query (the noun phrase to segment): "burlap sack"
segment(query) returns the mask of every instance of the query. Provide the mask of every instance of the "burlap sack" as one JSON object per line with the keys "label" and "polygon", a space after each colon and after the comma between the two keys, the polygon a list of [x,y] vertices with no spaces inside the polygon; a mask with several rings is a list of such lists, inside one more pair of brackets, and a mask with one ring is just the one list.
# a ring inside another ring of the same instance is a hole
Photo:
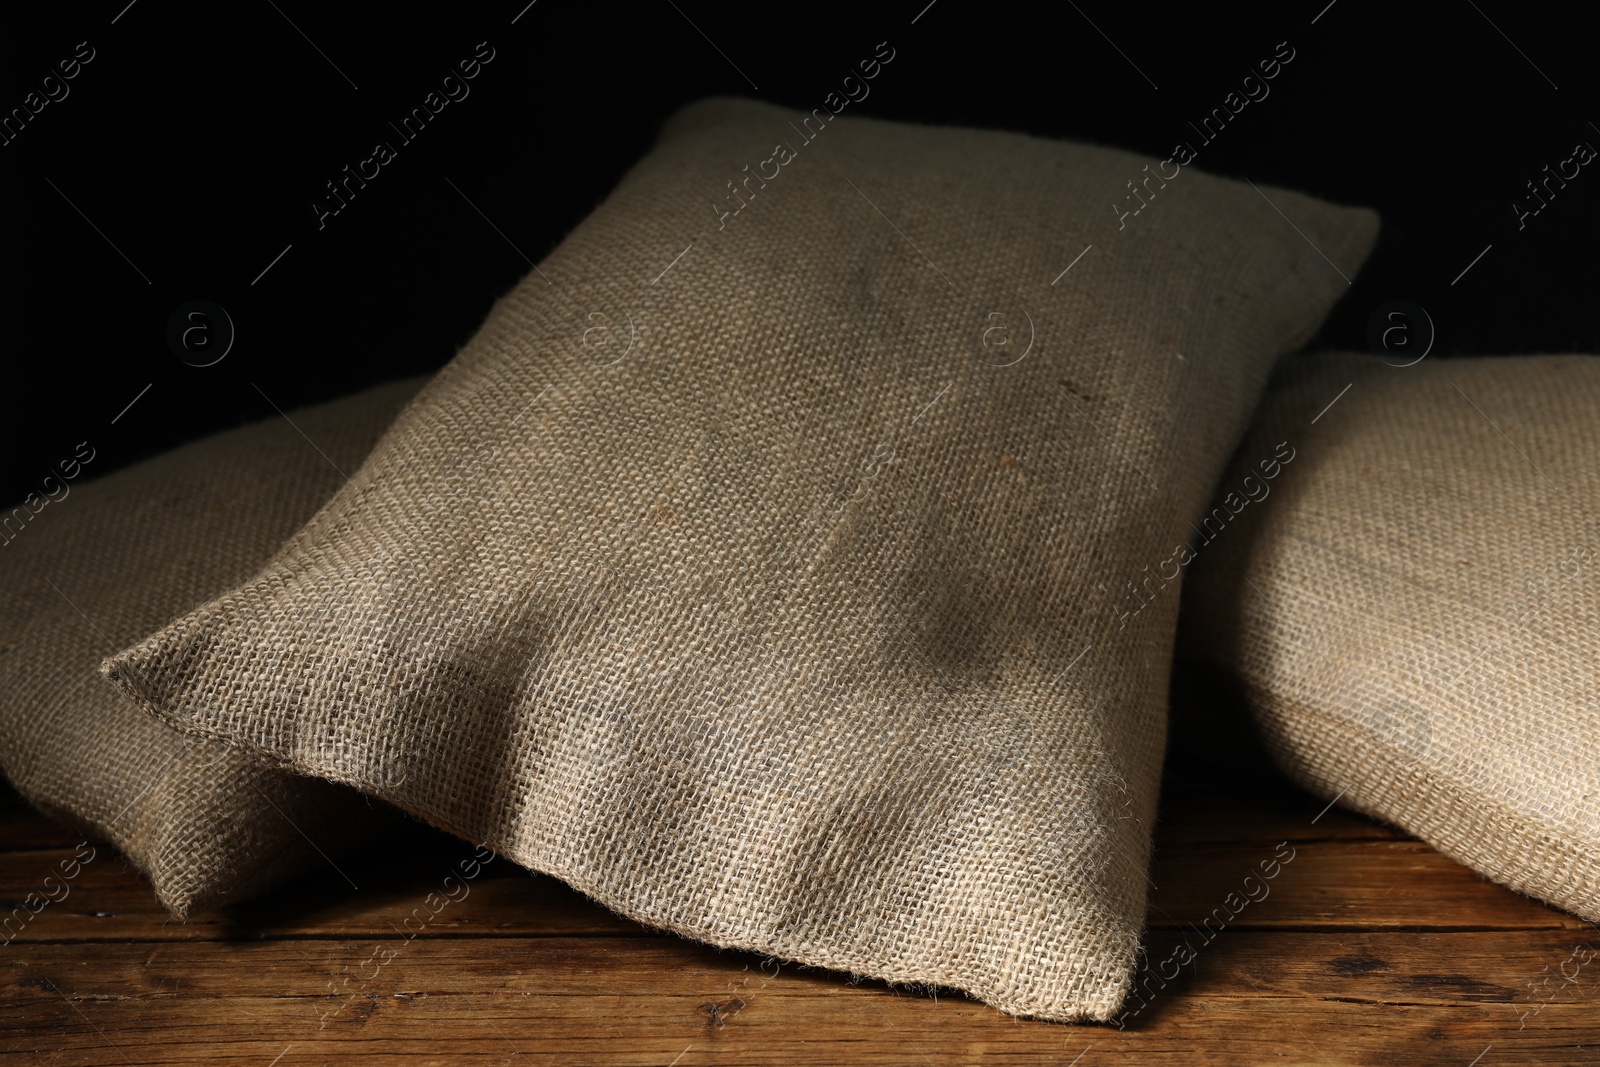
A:
{"label": "burlap sack", "polygon": [[[236,747],[183,735],[143,713],[96,670],[104,656],[253,574],[332,495],[365,454],[421,383],[420,379],[384,386],[338,402],[268,420],[199,441],[99,480],[48,485],[58,496],[0,547],[0,766],[22,794],[43,809],[110,841],[150,877],[160,901],[177,915],[256,892],[322,858],[320,854],[379,818],[367,800],[326,782],[289,775]],[[79,454],[93,459],[93,441]]]}
{"label": "burlap sack", "polygon": [[[1374,357],[1335,354],[1288,361],[1222,487],[1236,502],[1219,501],[1213,542],[1200,548],[1185,598],[1182,653],[1214,659],[1238,674],[1268,743],[1287,772],[1316,794],[1399,826],[1495,880],[1593,919],[1600,919],[1600,552],[1600,359],[1583,356],[1488,358],[1394,366]],[[1269,480],[1263,476],[1283,442],[1294,457]]]}
{"label": "burlap sack", "polygon": [[330,507],[331,522],[275,567],[110,662],[111,677],[174,724],[254,745],[292,768],[360,786],[442,827],[562,879],[626,915],[703,940],[892,980],[955,986],[1009,1011],[1067,1020],[1109,1017],[1121,1000],[1140,934],[1177,597],[1124,623],[1124,585],[1199,512],[1277,356],[1308,338],[1346,283],[1313,246],[1352,273],[1375,237],[1375,216],[1268,189],[1304,237],[1254,188],[1186,171],[1122,229],[1109,205],[1149,161],[1125,153],[995,133],[805,115],[742,101],[711,101],[685,111],[610,198],[493,311],[477,336],[421,395]]}

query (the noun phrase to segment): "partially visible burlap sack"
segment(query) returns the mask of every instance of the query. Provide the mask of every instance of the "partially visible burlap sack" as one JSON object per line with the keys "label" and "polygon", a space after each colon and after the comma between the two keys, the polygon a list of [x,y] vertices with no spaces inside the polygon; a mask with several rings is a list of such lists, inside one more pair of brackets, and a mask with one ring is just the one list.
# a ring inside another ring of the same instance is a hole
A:
{"label": "partially visible burlap sack", "polygon": [[[1331,354],[1287,361],[1222,487],[1236,502],[1220,501],[1213,542],[1200,548],[1186,592],[1180,655],[1212,659],[1238,675],[1270,748],[1286,771],[1310,791],[1405,829],[1498,882],[1600,921],[1600,652],[1600,359],[1586,355],[1430,360],[1407,367],[1371,356]],[[1268,483],[1262,466],[1285,441],[1294,458]]]}
{"label": "partially visible burlap sack", "polygon": [[181,733],[147,715],[99,674],[104,656],[253,574],[336,490],[380,435],[423,382],[418,379],[388,385],[334,402],[215,435],[89,483],[54,480],[49,489],[61,495],[0,547],[0,766],[21,793],[40,808],[113,843],[149,877],[161,902],[177,916],[256,893],[322,859],[342,842],[395,818],[348,789],[287,773],[238,747]]}
{"label": "partially visible burlap sack", "polygon": [[626,915],[706,941],[895,981],[954,986],[1008,1011],[1064,1020],[1107,1019],[1122,1001],[1141,931],[1177,596],[1130,622],[1118,621],[1126,583],[1200,511],[1277,357],[1308,339],[1347,284],[1321,253],[1352,274],[1375,239],[1376,216],[1279,190],[1257,190],[1186,169],[1135,219],[1110,207],[1151,159],[1009,134],[813,116],[723,99],[686,110],[601,207],[510,295],[390,432],[311,532],[276,566],[108,663],[110,677],[173,724],[253,745],[293,769],[350,783],[576,887]]}

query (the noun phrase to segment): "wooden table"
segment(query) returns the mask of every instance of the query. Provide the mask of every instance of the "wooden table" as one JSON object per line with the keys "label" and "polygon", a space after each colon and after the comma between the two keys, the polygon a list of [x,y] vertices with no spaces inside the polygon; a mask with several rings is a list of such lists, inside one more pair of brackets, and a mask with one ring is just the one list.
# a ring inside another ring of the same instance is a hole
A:
{"label": "wooden table", "polygon": [[[947,990],[932,995],[697,945],[620,919],[554,881],[495,861],[472,884],[470,894],[432,914],[424,903],[472,847],[419,827],[396,843],[376,844],[252,905],[170,923],[140,876],[103,845],[61,902],[48,905],[0,953],[0,1062],[76,1065],[217,1064],[289,1067],[318,1064],[694,1065],[707,1064],[1240,1064],[1492,1067],[1600,1063],[1600,957],[1600,933],[1594,925],[1491,884],[1400,832],[1324,805],[1281,779],[1241,742],[1238,718],[1210,714],[1178,720],[1163,800],[1148,935],[1152,962],[1164,961],[1185,937],[1195,956],[1126,1026],[1069,1026],[1010,1018]],[[78,840],[6,794],[0,801],[0,895],[8,912],[68,855]],[[1294,856],[1221,933],[1201,923],[1285,840]]]}

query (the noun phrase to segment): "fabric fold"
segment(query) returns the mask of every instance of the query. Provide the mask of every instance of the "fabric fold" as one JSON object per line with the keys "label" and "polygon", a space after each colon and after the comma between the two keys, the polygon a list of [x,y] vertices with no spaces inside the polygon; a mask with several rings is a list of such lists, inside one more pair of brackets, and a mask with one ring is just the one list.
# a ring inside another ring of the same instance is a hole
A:
{"label": "fabric fold", "polygon": [[[954,986],[1006,1011],[1060,1020],[1109,1019],[1123,999],[1142,930],[1176,592],[1133,614],[1122,605],[1157,555],[1199,515],[1276,359],[1309,339],[1347,283],[1366,255],[1377,233],[1374,214],[1185,170],[1133,225],[1106,208],[1151,161],[1125,152],[1000,133],[795,113],[749,101],[713,100],[689,108],[599,208],[493,311],[477,335],[420,395],[325,512],[265,571],[108,662],[109,677],[167,723],[249,746],[287,768],[349,784],[576,887],[623,914],[694,938],[896,982]],[[800,126],[816,132],[774,179],[748,171]]]}

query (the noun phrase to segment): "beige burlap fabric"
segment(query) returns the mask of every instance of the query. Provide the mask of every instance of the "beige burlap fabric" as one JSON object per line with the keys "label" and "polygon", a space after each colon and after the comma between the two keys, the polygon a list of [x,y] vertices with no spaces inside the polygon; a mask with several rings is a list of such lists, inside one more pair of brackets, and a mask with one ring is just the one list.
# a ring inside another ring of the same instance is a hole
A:
{"label": "beige burlap fabric", "polygon": [[[710,101],[684,112],[611,197],[491,314],[282,563],[111,661],[111,677],[172,723],[253,744],[294,769],[350,783],[571,884],[628,916],[703,940],[891,980],[955,986],[1007,1010],[1064,1020],[1109,1017],[1122,998],[1140,935],[1177,597],[1123,620],[1124,587],[1202,506],[1276,358],[1312,334],[1345,279],[1252,187],[1186,171],[1122,229],[1110,204],[1149,161],[1124,153],[1004,134],[810,116],[739,101]],[[1376,236],[1374,215],[1270,189],[1266,194],[1348,274]]]}
{"label": "beige burlap fabric", "polygon": [[383,816],[346,788],[287,774],[237,747],[187,736],[149,717],[102,677],[97,669],[104,656],[253,574],[345,481],[336,466],[352,472],[422,381],[384,386],[351,398],[266,421],[199,441],[96,481],[76,483],[0,549],[0,766],[22,794],[40,807],[112,842],[150,878],[161,901],[176,915],[248,895],[321,859],[306,836],[326,851]]}
{"label": "beige burlap fabric", "polygon": [[1372,356],[1334,354],[1288,361],[1223,486],[1244,499],[1247,476],[1260,486],[1260,462],[1286,441],[1295,458],[1200,551],[1185,598],[1182,652],[1215,659],[1240,677],[1267,741],[1286,771],[1313,792],[1406,829],[1490,878],[1591,919],[1600,919],[1600,529],[1600,359],[1583,356],[1488,358],[1391,366]]}

